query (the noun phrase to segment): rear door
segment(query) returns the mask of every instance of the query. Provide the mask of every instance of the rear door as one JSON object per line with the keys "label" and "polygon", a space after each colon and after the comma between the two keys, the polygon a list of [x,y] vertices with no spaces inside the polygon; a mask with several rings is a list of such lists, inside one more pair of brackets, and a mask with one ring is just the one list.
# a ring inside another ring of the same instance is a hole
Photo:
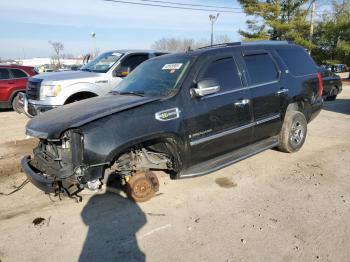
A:
{"label": "rear door", "polygon": [[205,62],[198,75],[196,82],[203,80],[216,80],[220,86],[220,91],[217,93],[198,98],[191,97],[185,106],[184,111],[187,116],[185,121],[186,129],[190,144],[191,154],[191,163],[196,163],[201,162],[233,150],[249,143],[252,135],[252,117],[250,103],[250,93],[242,84],[241,74],[236,62],[232,54],[222,55],[212,57]]}
{"label": "rear door", "polygon": [[269,50],[250,50],[241,52],[241,60],[245,69],[245,75],[248,81],[249,88],[251,92],[252,99],[251,99],[255,125],[253,137],[254,141],[277,135],[281,127],[281,107],[288,94],[288,90],[281,81],[281,72],[277,64]]}
{"label": "rear door", "polygon": [[28,78],[28,75],[22,70],[14,68],[11,68],[10,71],[11,76],[12,80],[11,82],[13,83],[12,86],[12,93],[14,92],[25,91]]}

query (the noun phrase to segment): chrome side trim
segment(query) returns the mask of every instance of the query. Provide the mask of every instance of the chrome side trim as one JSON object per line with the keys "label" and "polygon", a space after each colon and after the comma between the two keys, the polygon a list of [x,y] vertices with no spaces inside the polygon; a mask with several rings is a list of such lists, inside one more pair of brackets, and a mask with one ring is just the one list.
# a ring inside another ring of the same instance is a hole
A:
{"label": "chrome side trim", "polygon": [[190,146],[194,146],[203,143],[231,134],[235,133],[254,126],[259,125],[263,123],[268,122],[272,120],[280,118],[280,114],[277,114],[270,117],[253,122],[246,125],[245,125],[218,133],[213,135],[197,139],[190,142]]}
{"label": "chrome side trim", "polygon": [[252,123],[242,126],[236,128],[221,132],[222,133],[214,134],[214,135],[202,138],[192,141],[190,143],[191,146],[197,145],[211,140],[219,138],[223,136],[225,136],[233,133],[238,132],[247,128],[253,127],[255,124],[255,122],[252,122]]}
{"label": "chrome side trim", "polygon": [[270,117],[260,120],[259,120],[255,122],[257,126],[258,125],[275,119],[280,118],[280,114],[275,114],[277,115],[274,115]]}
{"label": "chrome side trim", "polygon": [[251,89],[266,85],[273,84],[280,82],[280,80],[278,79],[276,80],[259,84],[247,86],[235,89],[222,92],[221,92],[214,94],[205,96],[200,98],[202,101],[202,99],[206,99],[214,97],[228,94]]}

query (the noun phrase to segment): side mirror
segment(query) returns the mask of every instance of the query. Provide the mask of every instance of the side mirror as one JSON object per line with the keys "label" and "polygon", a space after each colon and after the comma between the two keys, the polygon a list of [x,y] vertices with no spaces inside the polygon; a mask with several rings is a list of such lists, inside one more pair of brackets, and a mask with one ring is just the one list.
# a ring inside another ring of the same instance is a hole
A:
{"label": "side mirror", "polygon": [[130,72],[130,67],[124,67],[122,66],[113,71],[112,76],[115,77],[126,77]]}
{"label": "side mirror", "polygon": [[190,93],[192,97],[201,97],[216,93],[220,91],[220,86],[218,82],[216,80],[212,79],[208,79],[206,80],[202,80],[197,83],[197,87],[190,90]]}

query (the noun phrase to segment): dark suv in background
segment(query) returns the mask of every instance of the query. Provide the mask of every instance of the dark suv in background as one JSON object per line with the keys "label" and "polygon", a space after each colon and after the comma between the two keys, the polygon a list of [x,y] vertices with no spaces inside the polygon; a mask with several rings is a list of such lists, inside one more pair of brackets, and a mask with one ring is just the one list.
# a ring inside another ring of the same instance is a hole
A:
{"label": "dark suv in background", "polygon": [[27,83],[28,77],[38,74],[33,67],[17,65],[0,65],[0,109],[10,108],[14,106],[14,99],[18,92],[25,92],[26,87]]}
{"label": "dark suv in background", "polygon": [[[40,138],[39,144],[34,150],[34,157],[27,156],[22,159],[22,168],[32,183],[46,192],[66,193],[72,196],[84,188],[97,189],[112,178],[118,178],[126,186],[126,190],[130,197],[136,201],[145,201],[151,198],[158,189],[159,183],[154,170],[164,170],[174,179],[192,177],[207,174],[265,150],[276,147],[283,152],[296,152],[303,146],[307,132],[307,123],[317,116],[322,106],[322,78],[314,61],[302,47],[286,42],[233,43],[181,53],[166,55],[150,59],[139,66],[108,95],[68,105],[35,117],[28,123],[26,131],[27,135]],[[272,164],[278,164],[269,159]]]}
{"label": "dark suv in background", "polygon": [[342,82],[341,77],[337,75],[333,72],[325,68],[321,67],[320,68],[320,72],[322,76],[323,80],[323,96],[326,100],[333,101],[336,99],[337,95],[341,93],[342,91]]}

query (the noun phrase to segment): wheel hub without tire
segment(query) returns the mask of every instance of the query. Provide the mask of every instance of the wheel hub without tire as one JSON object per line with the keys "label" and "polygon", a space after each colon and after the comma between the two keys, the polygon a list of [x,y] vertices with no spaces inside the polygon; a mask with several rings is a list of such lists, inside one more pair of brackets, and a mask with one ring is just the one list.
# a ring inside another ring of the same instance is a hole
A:
{"label": "wheel hub without tire", "polygon": [[147,171],[146,172],[138,171],[132,176],[130,178],[127,183],[126,187],[127,189],[127,193],[130,198],[136,202],[144,202],[150,199],[154,196],[156,191],[158,191],[159,186],[159,182],[157,177],[153,172]]}

